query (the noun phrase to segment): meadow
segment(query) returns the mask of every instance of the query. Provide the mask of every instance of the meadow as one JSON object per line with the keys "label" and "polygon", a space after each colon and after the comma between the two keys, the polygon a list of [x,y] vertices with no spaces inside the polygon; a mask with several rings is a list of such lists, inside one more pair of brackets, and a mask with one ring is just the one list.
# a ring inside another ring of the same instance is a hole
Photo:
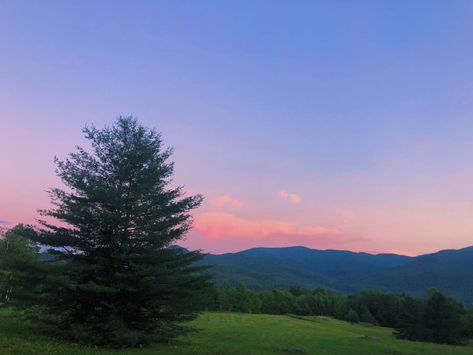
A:
{"label": "meadow", "polygon": [[364,324],[352,324],[326,317],[304,317],[294,316],[228,313],[204,313],[191,324],[201,331],[165,344],[159,344],[149,347],[134,349],[107,349],[81,346],[61,341],[52,336],[52,331],[43,325],[37,325],[21,319],[12,310],[2,309],[0,313],[0,354],[82,354],[223,354],[276,354],[280,353],[319,354],[450,354],[473,354],[473,344],[462,346],[451,346],[399,340],[394,337],[391,329]]}

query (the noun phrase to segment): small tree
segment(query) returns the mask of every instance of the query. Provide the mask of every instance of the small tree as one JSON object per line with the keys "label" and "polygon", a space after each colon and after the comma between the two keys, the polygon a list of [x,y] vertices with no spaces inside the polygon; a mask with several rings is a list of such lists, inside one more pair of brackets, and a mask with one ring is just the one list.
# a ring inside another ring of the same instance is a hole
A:
{"label": "small tree", "polygon": [[426,304],[423,315],[423,322],[428,336],[427,340],[439,343],[456,344],[464,340],[463,337],[464,335],[462,327],[462,316],[465,312],[463,306],[452,299],[445,296],[439,291],[433,288],[430,292],[430,296]]}
{"label": "small tree", "polygon": [[360,319],[361,322],[375,324],[373,325],[377,325],[377,321],[375,318],[366,306],[365,305],[362,309]]}
{"label": "small tree", "polygon": [[424,331],[425,333],[424,327],[422,321],[423,321],[422,317],[424,306],[424,302],[413,298],[408,296],[405,296],[402,303],[401,310],[399,317],[398,323],[396,327],[395,335],[399,338],[411,340],[420,340],[425,338]]}
{"label": "small tree", "polygon": [[3,237],[0,240],[0,305],[5,304],[16,305],[23,304],[32,298],[32,293],[39,284],[42,267],[39,257],[39,248],[29,240],[36,233],[31,227],[20,224],[5,232]]}
{"label": "small tree", "polygon": [[357,323],[360,321],[359,316],[357,312],[351,308],[350,308],[346,315],[345,316],[345,320],[351,323]]}
{"label": "small tree", "polygon": [[189,252],[172,245],[182,239],[191,226],[190,211],[199,206],[202,200],[200,195],[185,197],[182,187],[172,187],[173,163],[168,161],[172,151],[163,147],[160,134],[142,126],[132,117],[120,117],[113,127],[100,130],[93,127],[84,129],[85,136],[91,143],[91,152],[79,147],[64,161],[57,160],[57,173],[67,187],[66,191],[56,188],[49,190],[54,209],[40,212],[45,216],[61,221],[60,225],[42,220],[43,227],[39,241],[50,248],[50,252],[56,255],[53,264],[55,272],[50,274],[43,298],[44,305],[64,334],[82,342],[122,346],[132,346],[174,337],[192,330],[181,323],[196,318],[199,302],[195,302],[209,287],[208,277],[201,273],[206,267],[198,267],[193,263],[202,257],[198,251]]}

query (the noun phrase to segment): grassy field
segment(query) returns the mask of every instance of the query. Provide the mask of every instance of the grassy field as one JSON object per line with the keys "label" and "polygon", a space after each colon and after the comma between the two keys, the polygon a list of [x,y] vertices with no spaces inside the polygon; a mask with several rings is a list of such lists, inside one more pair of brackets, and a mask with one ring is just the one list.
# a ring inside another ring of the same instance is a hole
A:
{"label": "grassy field", "polygon": [[473,345],[457,347],[415,342],[401,341],[394,338],[390,329],[366,325],[355,325],[325,317],[313,317],[297,318],[289,316],[257,315],[229,313],[205,313],[193,324],[202,331],[188,337],[182,338],[170,344],[159,344],[149,348],[126,350],[94,349],[65,343],[48,336],[45,328],[19,320],[11,311],[0,310],[0,354],[120,354],[272,354],[283,353],[330,354],[443,354],[473,354]]}

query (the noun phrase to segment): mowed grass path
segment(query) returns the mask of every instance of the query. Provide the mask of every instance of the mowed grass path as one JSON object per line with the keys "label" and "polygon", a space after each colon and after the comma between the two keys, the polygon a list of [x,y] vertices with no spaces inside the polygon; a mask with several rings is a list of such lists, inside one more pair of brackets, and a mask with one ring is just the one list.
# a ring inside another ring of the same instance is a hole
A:
{"label": "mowed grass path", "polygon": [[308,354],[420,354],[424,355],[433,354],[473,354],[473,345],[459,347],[397,340],[393,337],[391,329],[365,325],[355,325],[325,317],[311,317],[299,318],[288,316],[261,315],[228,313],[205,313],[192,323],[201,332],[180,339],[169,344],[160,344],[140,349],[113,350],[109,349],[96,349],[65,343],[49,336],[46,328],[19,320],[12,311],[0,310],[0,354],[82,354],[246,354],[284,354],[286,348],[298,349]]}

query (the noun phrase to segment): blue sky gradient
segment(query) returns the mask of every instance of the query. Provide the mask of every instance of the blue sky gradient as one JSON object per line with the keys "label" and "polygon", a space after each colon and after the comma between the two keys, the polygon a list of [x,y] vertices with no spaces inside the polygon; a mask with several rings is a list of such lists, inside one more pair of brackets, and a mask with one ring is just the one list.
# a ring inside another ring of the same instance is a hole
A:
{"label": "blue sky gradient", "polygon": [[[119,115],[135,114],[143,124],[162,130],[166,143],[175,147],[176,182],[184,184],[192,192],[201,192],[208,198],[196,217],[196,228],[189,238],[189,245],[219,252],[260,245],[279,246],[300,243],[314,247],[374,251],[394,251],[412,254],[473,244],[473,142],[471,137],[473,100],[473,2],[467,1],[111,1],[0,1],[0,167],[0,220],[34,222],[35,210],[48,204],[43,190],[58,183],[54,176],[53,155],[62,157],[84,141],[80,131],[85,124],[108,125]],[[294,202],[281,191],[299,196],[299,202]],[[241,228],[241,236],[225,231]],[[219,230],[219,236],[208,232],[212,228]]]}

